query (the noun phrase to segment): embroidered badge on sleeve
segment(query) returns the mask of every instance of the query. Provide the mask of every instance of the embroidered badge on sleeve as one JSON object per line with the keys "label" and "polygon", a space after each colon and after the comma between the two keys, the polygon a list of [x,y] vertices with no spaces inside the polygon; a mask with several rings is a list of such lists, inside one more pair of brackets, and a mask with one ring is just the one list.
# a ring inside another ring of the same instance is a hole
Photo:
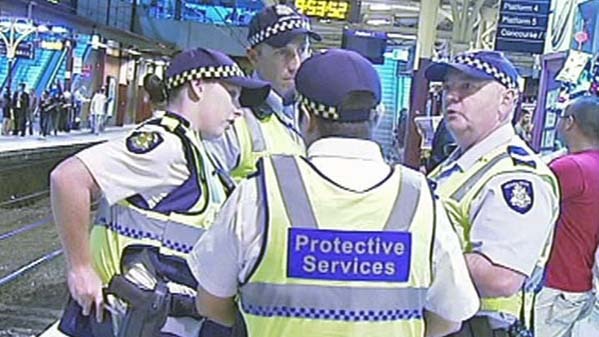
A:
{"label": "embroidered badge on sleeve", "polygon": [[534,200],[534,195],[531,181],[525,180],[512,180],[502,184],[502,191],[504,199],[510,208],[517,212],[521,214],[527,213],[532,207]]}
{"label": "embroidered badge on sleeve", "polygon": [[161,135],[157,132],[138,131],[134,131],[126,140],[126,145],[128,150],[133,153],[140,154],[146,153],[152,150],[162,143],[163,139]]}

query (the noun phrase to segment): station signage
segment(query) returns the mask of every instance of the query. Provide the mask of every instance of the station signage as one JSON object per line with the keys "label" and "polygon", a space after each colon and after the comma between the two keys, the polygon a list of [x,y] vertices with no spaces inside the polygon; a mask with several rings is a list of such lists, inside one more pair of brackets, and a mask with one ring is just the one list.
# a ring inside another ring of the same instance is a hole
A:
{"label": "station signage", "polygon": [[[19,43],[15,52],[15,58],[32,59],[34,59],[34,46],[32,42],[21,42],[20,45]],[[0,55],[4,55],[3,56],[7,55],[7,50],[6,45],[2,42],[0,40]]]}
{"label": "station signage", "polygon": [[344,21],[348,20],[351,12],[351,0],[295,0],[295,7],[304,15],[320,19],[327,19]]}
{"label": "station signage", "polygon": [[550,12],[551,0],[529,0],[525,1],[513,0],[502,0],[501,2],[496,37],[496,44],[495,49],[502,51],[521,52],[535,54],[543,54],[547,31],[548,19]]}

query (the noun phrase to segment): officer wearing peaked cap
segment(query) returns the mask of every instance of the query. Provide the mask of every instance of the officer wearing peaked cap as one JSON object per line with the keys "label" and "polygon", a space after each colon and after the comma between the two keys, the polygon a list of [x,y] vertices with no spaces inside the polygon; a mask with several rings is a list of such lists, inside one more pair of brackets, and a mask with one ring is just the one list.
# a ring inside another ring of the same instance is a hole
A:
{"label": "officer wearing peaked cap", "polygon": [[266,154],[305,154],[305,147],[297,129],[297,117],[294,104],[295,92],[294,77],[299,67],[309,54],[310,39],[320,40],[320,36],[311,30],[308,19],[290,7],[283,5],[275,5],[266,8],[254,16],[250,22],[248,36],[249,47],[247,53],[255,71],[253,77],[269,82],[272,87],[265,104],[245,112],[244,116],[236,121],[233,129],[220,139],[208,144],[210,151],[215,154],[221,164],[237,181],[254,172],[257,159]]}
{"label": "officer wearing peaked cap", "polygon": [[[67,278],[71,299],[60,325],[60,331],[71,336],[96,336],[101,327],[95,322],[112,318],[121,327],[111,335],[128,336],[197,336],[201,317],[192,311],[196,282],[187,267],[184,258],[204,231],[210,226],[225,197],[225,191],[200,139],[219,137],[240,114],[241,106],[254,106],[263,103],[270,88],[267,83],[245,77],[240,68],[227,56],[217,51],[199,48],[181,53],[173,58],[166,72],[166,79],[161,88],[167,96],[167,111],[164,116],[147,120],[124,138],[115,139],[82,151],[58,165],[51,175],[51,195],[55,221],[62,240],[67,263]],[[126,314],[110,316],[104,306],[115,308],[121,299],[127,303]],[[92,198],[98,200],[100,205],[90,234],[88,230]],[[130,261],[140,262],[136,258],[144,256],[144,272],[129,273]],[[125,292],[138,294],[128,299],[115,285],[116,279],[135,289]],[[107,287],[119,300],[111,301],[103,296],[103,288]],[[148,296],[158,299],[144,304],[142,299]],[[181,299],[186,306],[179,306],[176,299]],[[113,325],[108,321],[107,326],[111,330]],[[165,293],[165,281],[169,290]]]}
{"label": "officer wearing peaked cap", "polygon": [[559,207],[559,198],[556,179],[549,169],[515,132],[511,123],[518,96],[518,74],[513,64],[500,53],[493,51],[459,53],[452,62],[431,64],[424,74],[430,81],[443,81],[444,116],[447,127],[457,142],[458,148],[447,160],[439,165],[429,176],[436,188],[436,192],[444,202],[457,233],[461,238],[469,270],[481,298],[481,308],[475,317],[465,323],[462,330],[456,336],[529,336],[534,292],[542,276]]}
{"label": "officer wearing peaked cap", "polygon": [[[375,108],[382,98],[380,80],[373,66],[356,52],[338,49],[315,55],[303,63],[296,76],[302,133],[308,145],[307,156],[274,155],[260,159],[258,175],[242,182],[225,204],[214,225],[201,239],[188,257],[188,264],[199,282],[198,307],[207,318],[231,327],[239,311],[249,336],[356,336],[394,337],[441,336],[458,329],[459,323],[476,313],[479,302],[465,265],[458,240],[440,203],[436,202],[423,175],[405,167],[385,164],[379,146],[370,139],[376,121]],[[226,250],[216,250],[209,247],[232,247]],[[239,303],[233,303],[239,293]]]}

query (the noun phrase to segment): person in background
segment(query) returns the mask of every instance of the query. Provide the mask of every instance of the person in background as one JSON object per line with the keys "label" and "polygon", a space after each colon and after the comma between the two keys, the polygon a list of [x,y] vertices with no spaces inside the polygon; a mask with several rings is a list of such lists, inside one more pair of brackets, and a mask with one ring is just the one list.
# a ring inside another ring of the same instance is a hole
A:
{"label": "person in background", "polygon": [[554,227],[559,211],[559,192],[555,175],[515,132],[512,123],[519,96],[518,73],[515,67],[502,53],[494,51],[477,51],[458,54],[451,62],[432,63],[425,71],[427,80],[443,82],[444,118],[447,128],[457,143],[457,149],[428,175],[435,192],[445,204],[455,229],[461,239],[469,271],[481,298],[481,307],[476,316],[468,320],[454,337],[470,337],[491,336],[498,337],[531,336],[534,292],[540,284],[551,245]]}
{"label": "person in background", "polygon": [[426,164],[426,171],[430,172],[441,163],[446,160],[449,156],[457,147],[457,145],[453,137],[447,128],[445,119],[443,118],[439,123],[435,131],[432,142],[431,156]]}
{"label": "person in background", "polygon": [[97,135],[101,132],[104,121],[107,98],[105,94],[105,88],[101,86],[92,97],[90,106],[91,126],[92,124],[91,132]]}
{"label": "person in background", "polygon": [[34,90],[33,88],[29,90],[29,98],[30,96],[29,105],[26,117],[27,128],[29,132],[29,135],[33,135],[34,126],[34,122],[36,117],[38,113],[37,109],[38,107],[38,98],[35,92],[35,88]]}
{"label": "person in background", "polygon": [[62,112],[62,89],[58,84],[54,84],[50,91],[51,101],[52,103],[50,107],[51,129],[56,137],[58,133],[59,129],[59,124]]}
{"label": "person in background", "polygon": [[521,115],[515,126],[515,130],[517,135],[521,137],[527,144],[530,144],[532,137],[532,130],[533,126],[532,121],[532,115],[531,111],[526,109],[522,109]]}
{"label": "person in background", "polygon": [[62,97],[61,114],[61,120],[60,125],[61,131],[69,133],[72,127],[73,105],[73,96],[67,88],[63,93]]}
{"label": "person in background", "polygon": [[165,91],[161,89],[161,87],[156,84],[162,81],[157,75],[153,74],[146,74],[143,80],[143,87],[147,94],[151,107],[153,117],[161,117],[165,112],[167,100],[167,96]]}
{"label": "person in background", "polygon": [[10,134],[10,127],[12,122],[11,118],[12,118],[11,106],[12,107],[11,101],[10,92],[8,88],[6,88],[2,96],[2,102],[1,106],[2,112],[2,122],[0,125],[1,128],[0,133],[2,135],[6,135]]}
{"label": "person in background", "polygon": [[570,337],[575,324],[590,314],[595,300],[593,292],[593,269],[596,263],[595,254],[599,246],[599,98],[587,96],[575,99],[563,110],[557,125],[557,131],[565,142],[569,153],[550,162],[550,167],[558,178],[561,195],[561,212],[557,225],[553,248],[547,267],[545,283],[535,303],[535,336],[546,337]]}
{"label": "person in background", "polygon": [[13,101],[12,99],[14,113],[15,125],[13,131],[13,135],[17,135],[20,133],[20,137],[24,137],[26,133],[26,128],[27,116],[29,112],[30,102],[30,97],[26,90],[26,84],[22,82],[19,86],[19,90],[13,95]]}
{"label": "person in background", "polygon": [[52,100],[50,94],[48,90],[44,90],[41,97],[38,101],[38,108],[40,119],[40,137],[44,138],[50,134],[51,126],[51,112]]}
{"label": "person in background", "polygon": [[[239,311],[238,325],[245,323],[248,337],[267,336],[420,337],[442,336],[459,328],[461,321],[471,317],[478,310],[479,302],[467,271],[458,241],[441,203],[435,200],[423,175],[402,165],[391,166],[385,163],[381,149],[371,138],[378,119],[376,108],[381,99],[380,78],[371,63],[354,51],[331,49],[323,53],[316,54],[303,63],[296,76],[296,85],[302,98],[299,103],[301,130],[309,146],[307,156],[272,155],[261,158],[258,174],[242,182],[224,205],[215,223],[194,247],[188,258],[188,264],[198,280],[198,310],[209,319],[230,327]],[[384,245],[394,244],[394,249],[373,248],[378,242]]]}
{"label": "person in background", "polygon": [[85,86],[81,86],[74,92],[73,96],[74,102],[73,125],[73,129],[80,129],[81,125],[83,108],[84,104],[91,100],[86,96],[87,89]]}

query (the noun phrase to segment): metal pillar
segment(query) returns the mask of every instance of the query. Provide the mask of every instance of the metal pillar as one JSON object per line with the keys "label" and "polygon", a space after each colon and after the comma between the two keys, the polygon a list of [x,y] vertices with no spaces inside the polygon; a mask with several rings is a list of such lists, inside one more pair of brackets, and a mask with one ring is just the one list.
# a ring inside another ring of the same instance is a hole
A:
{"label": "metal pillar", "polygon": [[498,9],[497,5],[492,7],[481,7],[481,19],[478,25],[476,42],[475,46],[477,49],[481,49],[490,50],[494,49],[495,43],[495,39],[497,27],[498,19]]}
{"label": "metal pillar", "polygon": [[9,18],[7,19],[3,19],[0,23],[0,38],[6,47],[6,56],[8,60],[8,64],[9,68],[7,82],[7,87],[11,92],[12,80],[12,66],[13,68],[17,49],[20,43],[33,33],[37,31],[37,27],[34,26],[32,21],[28,19]]}
{"label": "metal pillar", "polygon": [[428,95],[428,82],[424,77],[424,71],[431,61],[434,49],[434,42],[436,38],[437,22],[440,0],[422,0],[419,16],[417,45],[415,56],[415,70],[412,83],[411,92],[409,123],[407,128],[406,142],[405,140],[404,164],[417,169],[420,165],[420,148],[421,138],[413,121],[415,117],[426,114],[426,103]]}
{"label": "metal pillar", "polygon": [[453,19],[452,44],[452,55],[470,49],[473,45],[473,36],[474,28],[479,18],[480,12],[485,0],[450,0],[451,8]]}

